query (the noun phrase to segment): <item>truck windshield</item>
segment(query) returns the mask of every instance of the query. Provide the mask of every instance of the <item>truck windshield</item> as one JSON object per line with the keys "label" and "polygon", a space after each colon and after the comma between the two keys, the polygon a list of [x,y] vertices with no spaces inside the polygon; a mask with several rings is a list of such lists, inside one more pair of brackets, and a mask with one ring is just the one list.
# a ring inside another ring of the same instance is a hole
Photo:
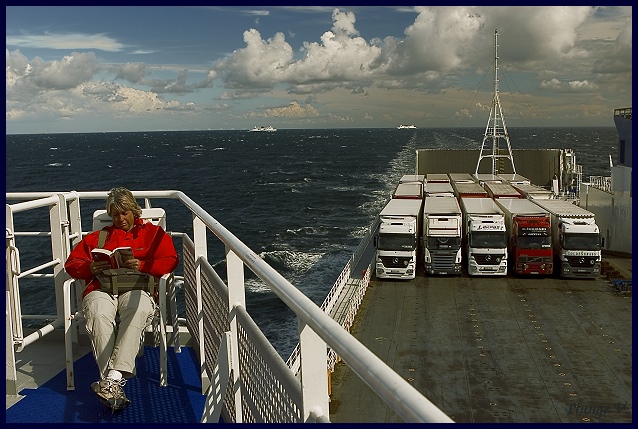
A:
{"label": "truck windshield", "polygon": [[414,236],[409,234],[379,234],[377,246],[378,250],[403,251],[413,251],[416,247],[416,241]]}
{"label": "truck windshield", "polygon": [[517,236],[517,247],[524,249],[534,249],[551,248],[551,236],[531,236]]}
{"label": "truck windshield", "polygon": [[458,249],[460,246],[460,237],[455,237],[433,236],[429,236],[427,239],[427,245],[429,249]]}
{"label": "truck windshield", "polygon": [[564,239],[563,248],[570,250],[600,250],[600,240],[598,234],[565,234]]}
{"label": "truck windshield", "polygon": [[505,231],[498,232],[492,231],[489,232],[473,231],[470,236],[470,241],[469,245],[473,248],[506,248],[506,236]]}

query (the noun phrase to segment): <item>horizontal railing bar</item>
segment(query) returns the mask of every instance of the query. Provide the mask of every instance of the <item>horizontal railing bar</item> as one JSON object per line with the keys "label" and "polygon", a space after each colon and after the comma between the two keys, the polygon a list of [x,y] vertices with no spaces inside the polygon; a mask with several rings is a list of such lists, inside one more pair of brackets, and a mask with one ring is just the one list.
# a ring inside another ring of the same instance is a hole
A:
{"label": "horizontal railing bar", "polygon": [[57,265],[62,262],[57,258],[51,261],[26,271],[23,271],[18,277],[18,279],[28,276],[32,274],[45,268],[46,268]]}
{"label": "horizontal railing bar", "polygon": [[60,318],[61,319],[57,319],[34,332],[29,335],[23,339],[22,343],[22,347],[25,347],[48,334],[52,332],[57,328],[64,324],[64,319]]}

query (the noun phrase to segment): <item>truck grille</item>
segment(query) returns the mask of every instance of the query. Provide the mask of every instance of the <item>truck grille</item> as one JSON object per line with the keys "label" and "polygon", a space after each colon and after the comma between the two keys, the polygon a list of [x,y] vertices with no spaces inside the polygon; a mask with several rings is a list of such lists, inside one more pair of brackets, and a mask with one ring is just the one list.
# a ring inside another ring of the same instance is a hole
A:
{"label": "truck grille", "polygon": [[568,256],[567,259],[570,266],[575,267],[593,267],[597,260],[597,256]]}
{"label": "truck grille", "polygon": [[384,256],[380,258],[383,264],[387,268],[403,268],[407,267],[411,260],[411,257],[398,257],[388,256]]}
{"label": "truck grille", "polygon": [[432,268],[435,272],[439,272],[443,271],[448,272],[453,272],[455,265],[456,254],[432,254]]}
{"label": "truck grille", "polygon": [[478,265],[498,265],[502,259],[504,255],[496,254],[472,254]]}
{"label": "truck grille", "polygon": [[534,263],[543,263],[547,264],[552,262],[553,257],[533,257],[521,256],[517,259],[519,263],[525,263],[529,264]]}

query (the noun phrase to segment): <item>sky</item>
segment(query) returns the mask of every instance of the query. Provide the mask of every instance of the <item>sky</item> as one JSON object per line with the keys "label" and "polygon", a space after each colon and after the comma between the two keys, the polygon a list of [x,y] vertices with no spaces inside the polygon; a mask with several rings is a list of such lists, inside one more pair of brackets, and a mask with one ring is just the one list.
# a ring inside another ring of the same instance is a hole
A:
{"label": "sky", "polygon": [[[632,10],[630,6],[240,6],[6,6],[6,134],[39,133],[242,129],[271,125],[279,129],[320,128],[387,128],[410,124],[420,127],[486,127],[497,89],[506,127],[613,126],[613,109],[632,106]],[[498,35],[498,81],[495,85],[495,31]]]}

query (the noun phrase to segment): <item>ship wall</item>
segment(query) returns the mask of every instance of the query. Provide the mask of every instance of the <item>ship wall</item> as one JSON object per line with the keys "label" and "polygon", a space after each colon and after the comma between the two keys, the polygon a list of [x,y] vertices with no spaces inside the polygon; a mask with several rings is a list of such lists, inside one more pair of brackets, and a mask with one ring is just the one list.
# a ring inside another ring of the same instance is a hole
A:
{"label": "ship wall", "polygon": [[[551,187],[553,177],[561,177],[560,170],[560,149],[512,149],[512,155],[516,169],[516,173],[530,179],[531,183],[547,188]],[[472,150],[418,149],[416,159],[416,174],[449,173],[474,173],[480,152],[479,150]],[[478,173],[483,174],[491,173],[491,158],[483,158]],[[509,159],[501,158],[502,171],[498,174],[512,174],[513,170]]]}
{"label": "ship wall", "polygon": [[582,185],[580,192],[580,206],[594,213],[596,221],[600,229],[600,233],[603,240],[603,249],[611,251],[632,254],[632,200],[630,192],[614,192],[613,194],[591,186]]}

